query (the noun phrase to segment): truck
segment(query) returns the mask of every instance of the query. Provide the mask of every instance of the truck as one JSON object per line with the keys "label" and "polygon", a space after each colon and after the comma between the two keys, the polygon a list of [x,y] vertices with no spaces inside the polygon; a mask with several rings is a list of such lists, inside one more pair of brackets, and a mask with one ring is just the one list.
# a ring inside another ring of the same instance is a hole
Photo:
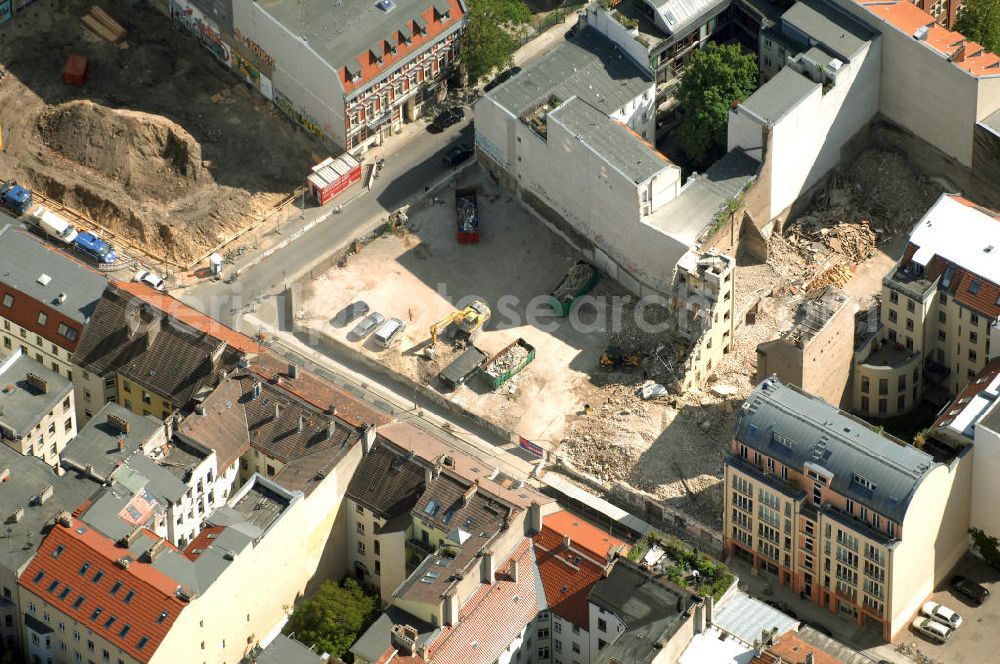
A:
{"label": "truck", "polygon": [[599,280],[600,274],[594,266],[587,262],[581,260],[574,265],[559,284],[550,294],[549,299],[550,305],[559,316],[567,316],[577,300],[595,287]]}
{"label": "truck", "polygon": [[114,264],[117,260],[117,256],[112,246],[92,233],[88,232],[80,232],[74,240],[72,244],[78,250],[94,259],[99,263],[104,264]]}
{"label": "truck", "polygon": [[0,205],[12,212],[15,216],[19,216],[27,212],[33,206],[33,199],[31,191],[20,185],[15,180],[7,180],[0,188]]}
{"label": "truck", "polygon": [[77,231],[67,220],[57,213],[51,210],[43,205],[39,205],[30,212],[29,219],[38,226],[36,227],[46,235],[66,244],[72,244],[78,235]]}
{"label": "truck", "polygon": [[439,377],[446,386],[453,390],[461,386],[477,373],[489,357],[483,352],[474,346],[469,346],[454,360],[450,363],[440,372]]}
{"label": "truck", "polygon": [[477,193],[475,188],[457,188],[455,193],[456,201],[457,225],[457,239],[460,244],[478,243],[480,237],[477,201]]}
{"label": "truck", "polygon": [[536,349],[522,338],[518,338],[487,361],[482,370],[483,374],[493,390],[498,389],[521,371],[536,358]]}

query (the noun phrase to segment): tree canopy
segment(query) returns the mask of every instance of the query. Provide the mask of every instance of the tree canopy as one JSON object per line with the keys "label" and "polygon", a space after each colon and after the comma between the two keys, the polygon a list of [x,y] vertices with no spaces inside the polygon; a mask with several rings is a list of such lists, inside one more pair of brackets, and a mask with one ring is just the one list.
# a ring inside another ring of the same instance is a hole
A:
{"label": "tree canopy", "polygon": [[341,586],[332,581],[324,581],[315,594],[297,606],[283,629],[286,635],[294,634],[295,638],[319,652],[326,652],[335,657],[343,657],[361,634],[378,617],[381,606],[377,596],[367,594],[354,579],[346,578]]}
{"label": "tree canopy", "polygon": [[726,131],[729,110],[734,102],[745,100],[756,89],[758,78],[757,58],[752,54],[743,54],[737,44],[721,45],[709,41],[703,49],[694,51],[684,72],[676,95],[685,113],[680,125],[678,137],[682,148],[695,168],[702,168],[710,164],[726,147]]}
{"label": "tree canopy", "polygon": [[1000,0],[966,0],[963,11],[956,23],[955,29],[966,37],[982,45],[985,49],[1000,55]]}
{"label": "tree canopy", "polygon": [[470,83],[474,84],[494,70],[512,65],[514,53],[520,45],[520,39],[533,16],[523,0],[468,0],[467,4],[466,25],[462,41],[462,60],[468,72]]}

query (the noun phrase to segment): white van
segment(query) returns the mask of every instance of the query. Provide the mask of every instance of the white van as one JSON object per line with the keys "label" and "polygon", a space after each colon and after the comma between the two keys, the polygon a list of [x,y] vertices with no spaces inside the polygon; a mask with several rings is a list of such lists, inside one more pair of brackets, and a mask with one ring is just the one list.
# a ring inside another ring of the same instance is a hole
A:
{"label": "white van", "polygon": [[391,318],[386,321],[378,328],[373,337],[375,343],[383,348],[389,348],[397,339],[405,329],[405,325],[399,318]]}
{"label": "white van", "polygon": [[76,238],[78,234],[76,230],[66,219],[42,205],[40,205],[31,212],[31,217],[47,235],[67,244],[72,243]]}

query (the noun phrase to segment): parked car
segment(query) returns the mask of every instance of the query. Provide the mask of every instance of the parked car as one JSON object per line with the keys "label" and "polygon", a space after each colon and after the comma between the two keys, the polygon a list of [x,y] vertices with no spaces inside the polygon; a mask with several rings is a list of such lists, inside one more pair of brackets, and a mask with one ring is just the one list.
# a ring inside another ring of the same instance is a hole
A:
{"label": "parked car", "polygon": [[357,339],[361,339],[365,337],[378,327],[385,322],[385,317],[377,311],[368,315],[353,328],[350,334]]}
{"label": "parked car", "polygon": [[140,270],[134,276],[133,281],[143,283],[159,291],[165,290],[165,281],[160,277],[154,273],[147,270]]}
{"label": "parked car", "polygon": [[449,167],[454,167],[469,159],[474,153],[472,146],[466,145],[459,145],[453,147],[447,151],[443,158],[443,163]]}
{"label": "parked car", "polygon": [[405,329],[405,325],[399,318],[391,318],[383,323],[376,331],[374,337],[375,343],[385,349],[389,348],[401,335]]}
{"label": "parked car", "polygon": [[456,106],[448,109],[437,115],[433,121],[431,127],[433,131],[439,132],[457,123],[464,118],[466,112],[460,107]]}
{"label": "parked car", "polygon": [[964,596],[968,599],[977,604],[983,604],[990,595],[989,590],[977,583],[963,576],[959,575],[952,578],[950,582],[951,589],[955,592]]}
{"label": "parked car", "polygon": [[928,601],[922,606],[921,613],[925,616],[932,618],[953,629],[957,629],[962,623],[962,618],[957,612],[936,602]]}
{"label": "parked car", "polygon": [[484,86],[483,91],[488,92],[505,82],[521,71],[521,68],[517,66],[513,66],[500,74]]}
{"label": "parked car", "polygon": [[930,640],[942,643],[948,642],[955,630],[931,618],[925,617],[921,618],[919,617],[912,622],[913,629]]}
{"label": "parked car", "polygon": [[348,324],[360,317],[368,314],[370,310],[369,305],[363,301],[356,301],[351,303],[338,312],[334,318],[335,322],[343,326]]}

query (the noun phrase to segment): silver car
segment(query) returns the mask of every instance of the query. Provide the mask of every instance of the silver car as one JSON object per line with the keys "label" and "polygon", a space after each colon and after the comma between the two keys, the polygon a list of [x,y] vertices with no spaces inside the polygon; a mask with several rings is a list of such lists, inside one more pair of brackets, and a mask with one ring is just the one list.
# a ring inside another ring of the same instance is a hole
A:
{"label": "silver car", "polygon": [[350,335],[357,339],[361,339],[365,337],[378,327],[385,321],[385,317],[377,311],[363,318],[351,331]]}
{"label": "silver car", "polygon": [[953,629],[931,618],[925,617],[918,617],[912,624],[913,629],[925,637],[933,641],[944,643],[950,639],[954,631]]}
{"label": "silver car", "polygon": [[375,332],[374,337],[375,343],[384,348],[389,348],[401,335],[405,329],[405,325],[399,318],[391,318],[384,322]]}

